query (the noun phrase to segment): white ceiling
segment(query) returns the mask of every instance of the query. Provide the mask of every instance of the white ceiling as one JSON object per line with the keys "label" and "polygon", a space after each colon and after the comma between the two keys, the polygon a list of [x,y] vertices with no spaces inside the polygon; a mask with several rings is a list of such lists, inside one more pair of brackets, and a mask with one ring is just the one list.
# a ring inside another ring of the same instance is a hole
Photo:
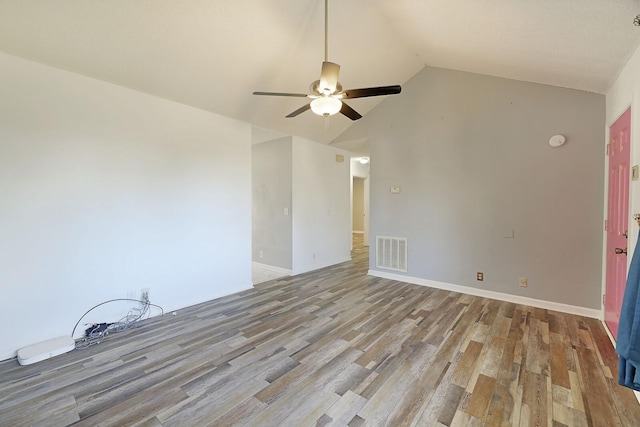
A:
{"label": "white ceiling", "polygon": [[[254,90],[307,93],[310,82],[318,79],[324,54],[324,0],[0,0],[0,50],[5,52],[97,78],[289,134],[329,143],[353,123],[339,114],[326,120],[307,112],[291,120],[283,117],[306,102],[304,98],[253,97]],[[345,89],[405,83],[426,65],[604,93],[640,43],[640,28],[632,25],[634,17],[640,13],[640,0],[331,0],[329,22],[329,60],[341,65],[340,81]],[[363,115],[385,98],[352,99],[349,104]]]}

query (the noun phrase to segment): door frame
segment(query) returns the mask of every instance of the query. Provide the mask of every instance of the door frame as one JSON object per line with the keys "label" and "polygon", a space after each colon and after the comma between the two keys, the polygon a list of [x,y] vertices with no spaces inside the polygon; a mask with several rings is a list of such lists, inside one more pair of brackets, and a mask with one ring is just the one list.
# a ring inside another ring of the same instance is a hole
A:
{"label": "door frame", "polygon": [[605,130],[604,183],[603,217],[602,232],[602,266],[601,289],[601,321],[609,337],[614,344],[616,340],[605,321],[605,306],[604,299],[606,295],[607,287],[607,243],[608,239],[607,232],[605,228],[605,222],[608,218],[609,188],[609,157],[606,151],[610,142],[610,132],[611,128],[629,109],[631,110],[630,125],[630,134],[629,153],[630,157],[629,172],[628,203],[628,231],[627,247],[630,252],[627,257],[627,273],[629,267],[637,239],[637,228],[634,228],[635,224],[632,212],[640,210],[633,207],[634,203],[631,172],[634,165],[634,132],[635,126],[633,114],[635,110],[634,101],[623,107],[619,113],[613,119],[606,123]]}
{"label": "door frame", "polygon": [[[370,199],[370,163],[366,164],[361,167],[354,167],[354,162],[357,162],[358,157],[352,157],[351,160],[350,187],[351,186],[350,202],[351,206],[350,210],[351,214],[351,224],[352,225],[353,211],[353,178],[360,178],[365,180],[364,187],[364,210],[365,214],[364,223],[364,242],[365,246],[369,245],[368,241],[369,225]],[[352,243],[353,226],[351,225],[349,239]],[[353,249],[353,244],[351,244],[351,249]]]}
{"label": "door frame", "polygon": [[369,245],[370,216],[370,174],[364,180],[364,199],[363,203],[364,203],[363,209],[364,213],[364,236],[363,234],[364,242],[364,246],[368,247]]}

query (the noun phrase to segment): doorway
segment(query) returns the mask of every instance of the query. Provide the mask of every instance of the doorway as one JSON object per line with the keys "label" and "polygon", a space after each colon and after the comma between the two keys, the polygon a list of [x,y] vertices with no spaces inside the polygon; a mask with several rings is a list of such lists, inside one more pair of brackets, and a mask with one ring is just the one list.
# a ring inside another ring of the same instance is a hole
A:
{"label": "doorway", "polygon": [[352,233],[362,235],[363,245],[369,247],[369,230],[370,222],[369,218],[370,202],[370,189],[369,164],[362,164],[356,160],[352,159],[351,186],[351,201],[352,223]]}

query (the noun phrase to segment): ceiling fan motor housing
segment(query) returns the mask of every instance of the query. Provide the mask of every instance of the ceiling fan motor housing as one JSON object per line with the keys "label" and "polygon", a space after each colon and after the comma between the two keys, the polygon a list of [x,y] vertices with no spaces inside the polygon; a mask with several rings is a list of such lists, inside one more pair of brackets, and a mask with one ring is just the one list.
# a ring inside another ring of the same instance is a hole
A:
{"label": "ceiling fan motor housing", "polygon": [[[320,80],[315,80],[310,86],[310,96],[321,96],[325,95],[321,89],[320,88]],[[333,94],[332,95],[338,94],[343,91],[342,90],[342,86],[340,83],[336,83],[336,88]]]}

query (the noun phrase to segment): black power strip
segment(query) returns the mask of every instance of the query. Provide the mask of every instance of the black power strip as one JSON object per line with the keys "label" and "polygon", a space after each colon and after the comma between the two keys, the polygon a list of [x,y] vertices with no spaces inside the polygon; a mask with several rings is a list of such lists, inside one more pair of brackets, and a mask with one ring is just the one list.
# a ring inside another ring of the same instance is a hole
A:
{"label": "black power strip", "polygon": [[85,336],[91,338],[91,337],[102,336],[111,324],[103,323],[96,323],[88,327],[85,331]]}

